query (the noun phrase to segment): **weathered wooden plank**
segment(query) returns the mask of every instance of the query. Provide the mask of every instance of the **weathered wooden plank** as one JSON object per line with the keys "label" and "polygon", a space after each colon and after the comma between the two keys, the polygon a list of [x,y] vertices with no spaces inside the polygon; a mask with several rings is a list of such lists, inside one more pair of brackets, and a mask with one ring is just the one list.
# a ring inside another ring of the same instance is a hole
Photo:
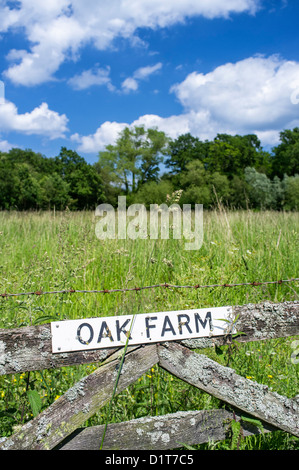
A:
{"label": "weathered wooden plank", "polygon": [[101,362],[118,349],[116,348],[102,349],[87,351],[57,354],[52,354],[51,331],[50,324],[43,324],[45,325],[25,327],[16,329],[0,329],[0,375],[25,372],[27,371],[48,369],[81,364]]}
{"label": "weathered wooden plank", "polygon": [[257,418],[296,436],[299,436],[299,402],[294,399],[290,399],[273,392],[269,391],[268,387],[242,377],[236,374],[234,370],[223,366],[203,355],[191,351],[178,343],[169,343],[165,345],[158,346],[159,364],[170,373],[208,393]]}
{"label": "weathered wooden plank", "polygon": [[[235,325],[236,331],[245,333],[237,337],[239,342],[246,342],[257,341],[282,337],[294,336],[299,335],[299,301],[277,303],[267,302],[257,304],[250,304],[233,307],[233,316],[237,319]],[[204,338],[185,340],[181,343],[190,348],[206,348],[215,345],[222,345],[230,341],[230,336],[225,337]]]}
{"label": "weathered wooden plank", "polygon": [[[118,423],[112,423],[108,425],[102,450],[163,450],[180,448],[184,445],[192,445],[220,441],[225,439],[229,430],[230,424],[233,419],[240,420],[242,415],[222,409],[220,410],[206,410],[179,412],[162,416],[148,417],[141,418],[126,422]],[[68,442],[63,442],[54,450],[98,450],[103,435],[104,425],[81,429],[69,436]],[[258,434],[275,430],[276,429],[263,422],[263,431],[256,426],[245,421],[241,421],[242,433],[244,437],[254,434]]]}
{"label": "weathered wooden plank", "polygon": [[[57,354],[52,354],[51,333],[50,324],[45,324],[40,326],[26,327],[15,329],[0,329],[0,375],[25,372],[31,370],[40,370],[87,363],[101,362],[115,352],[116,348],[102,349],[88,351]],[[236,329],[246,334],[239,337],[237,341],[254,341],[277,337],[294,336],[299,334],[299,302],[295,301],[276,304],[268,302],[233,307],[234,315],[239,317],[236,323]],[[191,340],[183,340],[183,344],[191,348],[205,348],[217,344],[222,344],[229,341],[229,337],[205,338]]]}
{"label": "weathered wooden plank", "polygon": [[[113,390],[116,380],[120,363],[120,359],[115,359],[99,368],[90,375],[85,377],[77,383],[62,396],[43,412],[38,416],[26,424],[17,432],[0,445],[0,449],[7,450],[23,450],[27,449],[36,450],[44,450],[51,449],[56,446],[71,433],[80,426],[101,407],[107,403],[111,398]],[[116,392],[117,393],[124,389],[134,382],[149,369],[158,362],[157,350],[155,345],[148,345],[150,346],[136,348],[126,355]]]}

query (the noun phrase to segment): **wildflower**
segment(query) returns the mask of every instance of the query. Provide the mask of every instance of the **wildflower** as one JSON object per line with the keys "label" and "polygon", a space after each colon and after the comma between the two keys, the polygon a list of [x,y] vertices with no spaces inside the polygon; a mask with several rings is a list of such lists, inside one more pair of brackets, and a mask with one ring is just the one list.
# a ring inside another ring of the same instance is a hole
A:
{"label": "wildflower", "polygon": [[55,401],[60,398],[60,395],[56,395],[55,400]]}
{"label": "wildflower", "polygon": [[3,392],[2,390],[0,394],[1,398],[4,398],[5,394],[4,390]]}
{"label": "wildflower", "polygon": [[173,267],[173,264],[171,260],[168,260],[165,258],[161,261],[168,266]]}
{"label": "wildflower", "polygon": [[128,254],[128,250],[124,249],[125,248],[122,248],[118,249],[113,253],[122,255],[126,256],[130,256]]}
{"label": "wildflower", "polygon": [[273,376],[272,375],[268,375],[268,378],[273,378]]}

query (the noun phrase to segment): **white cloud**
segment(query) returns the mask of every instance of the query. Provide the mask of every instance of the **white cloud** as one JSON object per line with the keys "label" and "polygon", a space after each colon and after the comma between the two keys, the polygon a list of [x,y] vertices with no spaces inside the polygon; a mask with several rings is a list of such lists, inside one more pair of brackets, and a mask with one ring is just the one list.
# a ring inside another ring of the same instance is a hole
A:
{"label": "white cloud", "polygon": [[[176,96],[182,106],[182,114],[164,118],[157,115],[144,115],[126,126],[143,125],[147,127],[157,127],[173,138],[188,132],[202,139],[213,139],[218,133],[241,134],[254,133],[259,137],[263,145],[276,145],[279,140],[279,132],[285,128],[292,128],[299,125],[298,108],[291,99],[299,83],[299,62],[284,60],[276,56],[264,57],[256,56],[234,63],[228,63],[218,67],[206,74],[194,72],[187,76],[184,81],[173,86],[171,90]],[[85,137],[77,138],[82,152],[97,152],[103,149],[102,145],[106,142],[113,143],[118,134],[109,131],[116,129],[117,123],[105,122],[99,127],[94,135],[89,135],[87,141]],[[121,129],[126,125],[122,122]]]}
{"label": "white cloud", "polygon": [[131,77],[127,77],[122,83],[122,85],[121,85],[124,92],[136,91],[137,90],[139,85],[137,80]]}
{"label": "white cloud", "polygon": [[23,133],[27,135],[39,135],[47,137],[51,139],[65,137],[65,133],[68,131],[67,126],[68,120],[65,114],[61,115],[55,111],[50,110],[47,103],[43,103],[29,112],[20,115],[15,104],[6,100],[5,103],[0,106],[0,127],[2,131],[10,132],[13,131]]}
{"label": "white cloud", "polygon": [[135,79],[144,80],[149,76],[156,72],[162,68],[162,64],[163,63],[159,62],[152,66],[148,66],[142,67],[138,69],[135,71],[133,76]]}
{"label": "white cloud", "polygon": [[186,18],[201,15],[207,18],[227,17],[232,13],[248,12],[252,14],[257,10],[260,0],[196,0],[142,0],[111,0],[107,2],[96,2],[92,0],[48,0],[44,2],[37,0],[20,0],[16,6],[5,0],[0,1],[0,32],[5,33],[11,30],[23,31],[26,37],[32,45],[29,50],[12,53],[9,57],[12,63],[6,71],[5,76],[17,84],[31,86],[52,80],[62,63],[71,58],[77,57],[82,47],[88,44],[92,44],[100,50],[106,49],[112,45],[114,39],[118,37],[129,39],[132,43],[139,41],[136,35],[138,28],[156,28],[169,26],[179,22],[183,22]]}
{"label": "white cloud", "polygon": [[205,112],[195,114],[191,113],[171,116],[166,118],[163,118],[157,115],[148,114],[140,117],[131,123],[121,123],[106,121],[97,129],[95,133],[87,136],[81,136],[77,133],[71,136],[71,140],[78,143],[78,151],[86,153],[96,153],[102,150],[104,150],[106,145],[115,143],[120,133],[125,127],[138,126],[142,125],[146,128],[151,128],[156,127],[165,132],[170,138],[175,138],[179,135],[189,132],[196,136],[199,127],[200,128],[207,125],[207,116]]}
{"label": "white cloud", "polygon": [[77,90],[82,90],[94,85],[100,86],[103,85],[107,86],[109,90],[113,91],[114,87],[111,82],[109,74],[110,74],[110,68],[108,67],[105,69],[101,68],[97,68],[93,70],[92,69],[83,71],[81,74],[78,74],[68,80],[68,84],[72,87]]}
{"label": "white cloud", "polygon": [[248,58],[233,64],[228,63],[216,68],[211,72],[206,74],[192,72],[183,82],[171,87],[186,112],[204,110],[209,113],[209,122],[215,130],[219,129],[219,132],[226,128],[229,132],[258,132],[265,137],[269,135],[269,131],[273,132],[286,126],[298,117],[298,108],[292,103],[290,98],[299,79],[299,63],[294,61],[286,61],[276,56],[264,57],[257,56]]}
{"label": "white cloud", "polygon": [[19,147],[18,146],[10,143],[6,140],[0,140],[0,151],[3,152],[8,152],[11,148],[15,147]]}
{"label": "white cloud", "polygon": [[34,44],[29,51],[24,50],[18,51],[14,50],[8,54],[7,59],[14,63],[4,72],[4,76],[16,84],[31,86],[43,83],[54,79],[54,75],[64,61],[75,56],[85,35],[84,30],[77,21],[70,17],[65,16],[61,16],[52,20],[47,18],[44,23],[42,18],[38,18],[34,21],[23,24],[27,32],[27,38]]}
{"label": "white cloud", "polygon": [[122,89],[126,92],[132,91],[136,91],[137,90],[139,85],[138,81],[142,80],[146,80],[149,76],[155,73],[161,69],[162,67],[162,63],[160,62],[152,66],[148,66],[142,67],[138,69],[133,73],[133,77],[129,77],[122,82]]}
{"label": "white cloud", "polygon": [[105,146],[115,142],[119,134],[127,125],[126,123],[121,123],[106,121],[96,130],[95,134],[84,136],[80,136],[77,132],[71,136],[71,140],[79,144],[78,150],[87,153],[96,153],[100,151],[105,149]]}

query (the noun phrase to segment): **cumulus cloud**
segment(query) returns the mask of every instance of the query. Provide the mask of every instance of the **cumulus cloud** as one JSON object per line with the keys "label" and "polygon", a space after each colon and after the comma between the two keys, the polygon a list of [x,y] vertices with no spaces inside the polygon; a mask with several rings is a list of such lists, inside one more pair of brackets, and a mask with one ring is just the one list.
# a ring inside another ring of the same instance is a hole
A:
{"label": "cumulus cloud", "polygon": [[95,133],[86,136],[82,136],[76,133],[71,136],[71,140],[78,143],[78,150],[87,153],[96,153],[101,150],[105,149],[106,145],[113,144],[116,140],[119,134],[128,124],[115,122],[106,121],[97,129]]}
{"label": "cumulus cloud", "polygon": [[68,120],[65,114],[61,115],[55,111],[50,110],[47,103],[43,103],[39,106],[35,108],[30,112],[20,114],[15,104],[6,100],[0,107],[0,127],[2,131],[8,131],[6,132],[14,131],[29,135],[38,135],[47,137],[51,139],[65,137],[65,134],[68,130],[67,126]]}
{"label": "cumulus cloud", "polygon": [[3,152],[7,152],[14,147],[18,147],[19,146],[10,143],[6,140],[0,140],[0,151]]}
{"label": "cumulus cloud", "polygon": [[[219,133],[240,134],[255,133],[260,139],[263,145],[276,145],[279,139],[279,132],[284,128],[292,128],[299,125],[298,108],[292,98],[299,88],[299,63],[294,61],[288,61],[276,56],[265,57],[258,56],[245,59],[235,63],[228,63],[218,67],[206,74],[195,72],[189,74],[183,82],[174,85],[171,89],[182,106],[182,114],[166,117],[161,117],[157,115],[145,115],[140,117],[132,123],[127,123],[128,126],[143,125],[147,128],[152,127],[157,127],[173,138],[188,132],[202,139],[212,139]],[[111,139],[108,143],[114,143],[113,136],[117,137],[117,133],[109,133],[111,125],[116,130],[116,123],[106,122],[99,127],[94,135],[89,135],[87,140],[83,137],[77,136],[81,151],[97,152],[103,148],[99,147],[105,142],[104,135],[106,131]],[[96,138],[100,135],[101,139]]]}
{"label": "cumulus cloud", "polygon": [[257,56],[245,59],[235,63],[228,63],[216,68],[211,72],[206,74],[194,72],[187,76],[183,82],[173,86],[171,90],[176,96],[186,111],[196,112],[200,110],[206,110],[209,115],[209,122],[215,130],[244,133],[255,132],[267,140],[267,136],[273,138],[274,133],[295,122],[298,117],[298,108],[292,104],[291,97],[298,83],[299,77],[299,63],[294,61],[288,61],[276,56],[265,57]]}
{"label": "cumulus cloud", "polygon": [[5,73],[6,77],[15,83],[30,86],[42,83],[52,79],[63,62],[72,58],[77,58],[81,48],[88,44],[93,44],[98,50],[104,50],[111,46],[115,38],[120,37],[128,39],[133,43],[138,43],[137,32],[139,28],[149,28],[166,27],[185,20],[186,18],[200,15],[211,19],[217,17],[227,17],[232,13],[255,13],[259,5],[259,0],[200,0],[157,0],[111,0],[107,2],[97,2],[89,0],[48,0],[44,3],[39,0],[21,0],[17,3],[1,0],[0,5],[0,32],[5,33],[13,29],[22,29],[31,45],[28,50],[15,51],[7,57],[12,62]]}
{"label": "cumulus cloud", "polygon": [[228,63],[218,67],[211,72],[206,74],[192,72],[183,82],[173,86],[172,90],[185,108],[193,110],[206,109],[210,112],[212,119],[220,123],[226,123],[233,127],[237,122],[239,127],[249,128],[253,126],[263,129],[270,124],[276,127],[280,126],[297,115],[298,111],[292,104],[290,98],[294,88],[299,78],[299,63],[292,61],[286,61],[274,55],[268,58],[256,56],[248,58],[235,63]]}

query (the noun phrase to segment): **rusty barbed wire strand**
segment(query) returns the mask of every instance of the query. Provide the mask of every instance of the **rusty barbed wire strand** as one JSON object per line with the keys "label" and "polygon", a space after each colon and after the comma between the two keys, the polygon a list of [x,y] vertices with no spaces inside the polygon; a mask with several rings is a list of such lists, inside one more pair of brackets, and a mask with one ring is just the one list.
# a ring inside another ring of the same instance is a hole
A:
{"label": "rusty barbed wire strand", "polygon": [[299,278],[291,278],[289,279],[284,279],[273,281],[258,281],[238,283],[213,284],[203,285],[198,284],[196,285],[175,285],[167,283],[158,284],[146,286],[126,288],[105,289],[97,290],[86,290],[70,289],[47,291],[33,291],[29,292],[9,293],[4,293],[0,294],[0,298],[5,298],[21,296],[26,296],[35,295],[39,296],[44,295],[56,294],[91,293],[99,293],[107,294],[121,292],[139,291],[149,289],[161,288],[178,289],[194,289],[207,288],[228,287],[251,286],[256,286],[274,284],[281,284],[289,282],[294,282],[299,281]]}

